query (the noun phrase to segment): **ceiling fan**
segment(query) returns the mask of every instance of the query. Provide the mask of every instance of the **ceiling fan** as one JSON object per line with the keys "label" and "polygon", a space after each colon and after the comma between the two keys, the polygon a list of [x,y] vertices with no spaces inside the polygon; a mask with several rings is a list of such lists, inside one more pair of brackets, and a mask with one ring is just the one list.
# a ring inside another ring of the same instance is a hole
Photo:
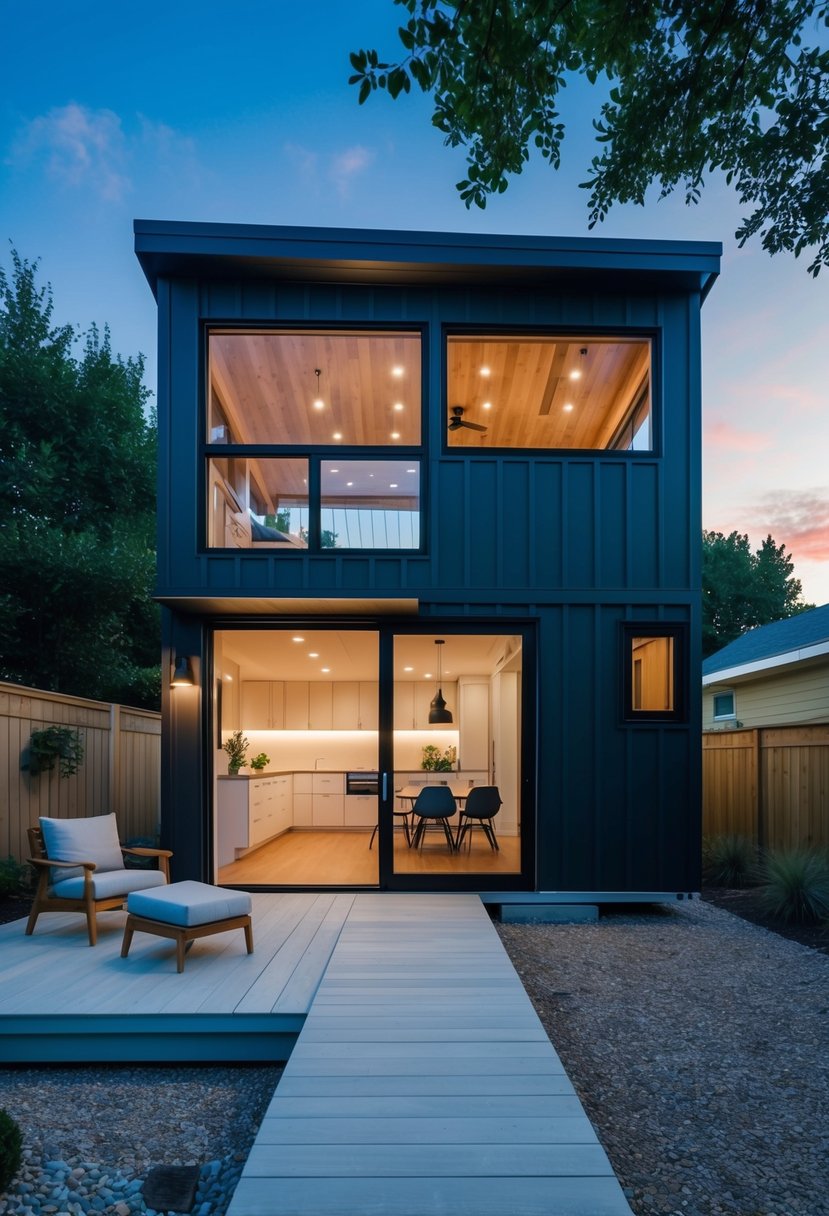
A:
{"label": "ceiling fan", "polygon": [[453,406],[451,410],[453,417],[449,419],[448,430],[453,431],[463,427],[480,432],[486,432],[488,428],[485,426],[464,420],[464,407],[460,406]]}

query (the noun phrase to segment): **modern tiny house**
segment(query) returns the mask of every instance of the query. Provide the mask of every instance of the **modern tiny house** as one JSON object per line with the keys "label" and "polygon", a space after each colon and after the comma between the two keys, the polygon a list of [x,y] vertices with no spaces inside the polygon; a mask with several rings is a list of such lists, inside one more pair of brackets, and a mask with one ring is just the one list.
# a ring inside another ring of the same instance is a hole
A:
{"label": "modern tiny house", "polygon": [[[700,307],[720,268],[716,244],[511,237],[137,221],[135,250],[159,304],[159,477],[158,598],[163,607],[165,667],[189,683],[163,690],[162,826],[182,876],[254,888],[364,888],[480,891],[490,901],[586,902],[677,897],[698,889],[700,824]],[[425,784],[447,784],[461,811],[475,786],[499,791],[494,844],[484,831],[469,831],[458,849],[438,830],[410,847],[412,793]],[[266,767],[230,776],[223,744],[238,730]]]}

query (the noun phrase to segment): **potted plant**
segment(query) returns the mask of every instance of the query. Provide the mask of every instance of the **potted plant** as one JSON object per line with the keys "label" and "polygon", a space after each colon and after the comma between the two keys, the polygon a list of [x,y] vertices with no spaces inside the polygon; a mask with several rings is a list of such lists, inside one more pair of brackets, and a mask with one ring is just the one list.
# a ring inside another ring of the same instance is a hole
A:
{"label": "potted plant", "polygon": [[264,770],[270,762],[270,757],[262,751],[250,761],[250,767],[257,772]]}
{"label": "potted plant", "polygon": [[229,757],[228,766],[228,775],[237,776],[241,768],[247,764],[245,757],[249,742],[241,730],[237,730],[223,743],[222,747]]}
{"label": "potted plant", "polygon": [[457,749],[453,745],[442,752],[436,745],[426,745],[423,749],[421,770],[447,772],[452,771],[457,758]]}

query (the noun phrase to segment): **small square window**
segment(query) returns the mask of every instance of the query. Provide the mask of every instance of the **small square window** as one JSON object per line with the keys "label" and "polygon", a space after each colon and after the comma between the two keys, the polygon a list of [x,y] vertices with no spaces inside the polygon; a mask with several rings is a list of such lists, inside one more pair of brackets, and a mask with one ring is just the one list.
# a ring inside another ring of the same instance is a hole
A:
{"label": "small square window", "polygon": [[623,627],[623,718],[627,721],[653,720],[680,721],[687,719],[684,672],[685,634],[682,626],[628,624]]}
{"label": "small square window", "polygon": [[733,719],[736,717],[735,696],[732,690],[728,692],[714,694],[713,699],[713,716],[714,720],[720,720]]}

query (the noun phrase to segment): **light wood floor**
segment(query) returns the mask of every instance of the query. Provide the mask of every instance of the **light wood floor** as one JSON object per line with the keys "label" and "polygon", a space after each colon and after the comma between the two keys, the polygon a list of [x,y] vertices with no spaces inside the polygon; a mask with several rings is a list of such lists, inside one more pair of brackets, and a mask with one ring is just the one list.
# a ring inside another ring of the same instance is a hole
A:
{"label": "light wood floor", "polygon": [[[363,886],[377,885],[379,881],[377,842],[369,849],[370,831],[321,831],[291,831],[243,858],[219,869],[218,882],[247,886],[267,885],[306,886],[324,885]],[[421,851],[408,849],[402,831],[395,833],[394,866],[397,873],[479,874],[486,875],[520,872],[520,842],[518,837],[499,837],[500,852],[493,852],[481,833],[474,832],[471,848],[464,847],[460,853],[450,854],[445,842],[437,833],[429,833]]]}

